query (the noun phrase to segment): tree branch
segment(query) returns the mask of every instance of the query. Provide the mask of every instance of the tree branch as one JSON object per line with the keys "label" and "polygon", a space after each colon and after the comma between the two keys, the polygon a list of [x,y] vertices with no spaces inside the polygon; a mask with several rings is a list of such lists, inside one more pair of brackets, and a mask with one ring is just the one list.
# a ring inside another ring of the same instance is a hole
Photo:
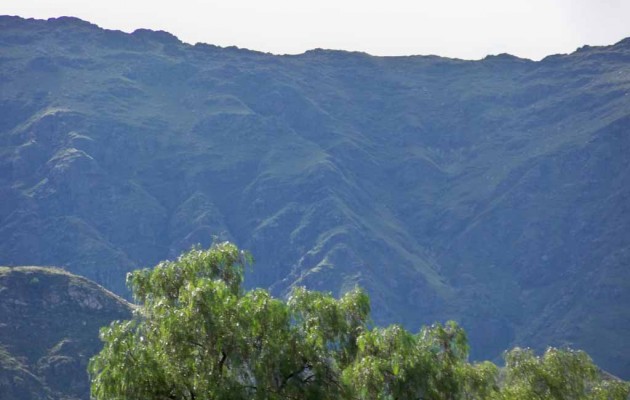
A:
{"label": "tree branch", "polygon": [[227,358],[227,353],[226,353],[223,351],[221,352],[222,356],[218,364],[218,369],[219,377],[220,375],[221,377],[224,364]]}

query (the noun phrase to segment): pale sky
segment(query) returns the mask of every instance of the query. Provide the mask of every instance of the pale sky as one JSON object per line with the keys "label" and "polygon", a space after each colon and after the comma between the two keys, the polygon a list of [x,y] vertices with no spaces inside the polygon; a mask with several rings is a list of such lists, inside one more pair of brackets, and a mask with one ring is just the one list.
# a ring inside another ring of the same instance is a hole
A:
{"label": "pale sky", "polygon": [[398,0],[379,1],[367,0],[220,0],[0,0],[0,14],[39,18],[46,18],[67,15],[87,20],[104,28],[131,32],[139,27],[171,32],[185,42],[192,43],[200,42],[223,46],[234,46],[278,54],[297,54],[313,48],[322,48],[361,51],[376,55],[392,55],[429,54],[468,59],[479,59],[489,54],[508,53],[537,60],[551,54],[571,52],[583,45],[608,45],[630,36],[630,0]]}

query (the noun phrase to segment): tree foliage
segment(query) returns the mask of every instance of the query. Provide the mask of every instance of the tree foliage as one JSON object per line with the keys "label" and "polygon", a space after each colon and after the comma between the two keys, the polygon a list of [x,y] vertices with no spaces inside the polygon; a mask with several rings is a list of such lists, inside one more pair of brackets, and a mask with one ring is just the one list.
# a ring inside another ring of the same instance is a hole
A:
{"label": "tree foliage", "polygon": [[565,350],[550,348],[541,356],[536,356],[532,350],[515,348],[505,353],[506,371],[504,387],[501,398],[518,400],[541,399],[573,400],[590,399],[626,399],[630,393],[627,383],[611,379],[605,380],[600,378],[600,372],[586,353],[569,349]]}
{"label": "tree foliage", "polygon": [[98,400],[146,399],[201,400],[226,399],[433,399],[625,399],[629,391],[626,382],[601,380],[596,368],[584,352],[550,349],[539,358],[530,350],[514,349],[506,353],[506,368],[502,371],[490,362],[472,364],[468,362],[468,346],[465,331],[453,322],[424,327],[415,335],[397,325],[381,328],[371,328],[369,297],[358,288],[336,299],[329,294],[296,288],[286,301],[276,299],[263,289],[245,291],[242,286],[244,270],[252,261],[249,255],[228,242],[213,245],[209,250],[194,249],[182,255],[175,262],[162,262],[153,269],[138,270],[128,275],[128,281],[138,305],[133,320],[116,322],[101,330],[104,349],[91,360],[89,367],[92,383],[92,396]]}

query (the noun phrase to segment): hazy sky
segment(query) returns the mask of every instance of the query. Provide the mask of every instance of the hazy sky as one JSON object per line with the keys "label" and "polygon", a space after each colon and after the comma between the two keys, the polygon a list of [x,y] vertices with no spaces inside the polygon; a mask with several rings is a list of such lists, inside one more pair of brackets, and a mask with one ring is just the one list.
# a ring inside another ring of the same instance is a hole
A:
{"label": "hazy sky", "polygon": [[67,15],[75,16],[109,29],[117,29],[130,32],[138,28],[146,28],[169,31],[188,43],[203,42],[223,46],[236,46],[279,54],[299,53],[316,47],[363,51],[377,55],[434,54],[444,56],[473,59],[504,52],[537,60],[549,54],[570,52],[582,45],[603,45],[612,44],[630,35],[630,0],[425,0],[228,0],[220,1],[206,0],[0,0],[0,14],[19,15],[25,17],[45,18]]}

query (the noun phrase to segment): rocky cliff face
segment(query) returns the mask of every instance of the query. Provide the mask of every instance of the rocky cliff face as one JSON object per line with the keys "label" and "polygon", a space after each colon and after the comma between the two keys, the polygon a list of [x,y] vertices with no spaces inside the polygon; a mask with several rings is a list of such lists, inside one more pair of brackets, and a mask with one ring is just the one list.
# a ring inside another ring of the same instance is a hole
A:
{"label": "rocky cliff face", "polygon": [[131,34],[109,31],[70,17],[45,21],[0,18],[0,264],[60,265],[124,295],[124,272],[174,256],[194,243],[209,244],[214,236],[234,241],[254,254],[257,264],[246,280],[282,294],[296,284],[339,293],[357,284],[368,288],[378,323],[402,322],[411,329],[436,320],[458,319],[470,333],[474,357],[493,358],[509,346],[569,345],[587,350],[600,365],[626,378],[630,377],[630,351],[626,345],[630,324],[630,130],[630,40],[605,47],[584,47],[572,54],[551,56],[537,63],[503,54],[475,62],[431,57],[373,57],[366,54],[316,50],[297,56],[276,56],[232,48],[185,44],[165,32],[139,30]]}
{"label": "rocky cliff face", "polygon": [[59,269],[28,267],[18,267],[14,268],[0,267],[0,399],[36,399],[89,399],[89,381],[86,368],[90,357],[98,352],[102,346],[98,336],[99,329],[118,319],[129,319],[131,315],[130,305],[125,301],[92,282]]}

